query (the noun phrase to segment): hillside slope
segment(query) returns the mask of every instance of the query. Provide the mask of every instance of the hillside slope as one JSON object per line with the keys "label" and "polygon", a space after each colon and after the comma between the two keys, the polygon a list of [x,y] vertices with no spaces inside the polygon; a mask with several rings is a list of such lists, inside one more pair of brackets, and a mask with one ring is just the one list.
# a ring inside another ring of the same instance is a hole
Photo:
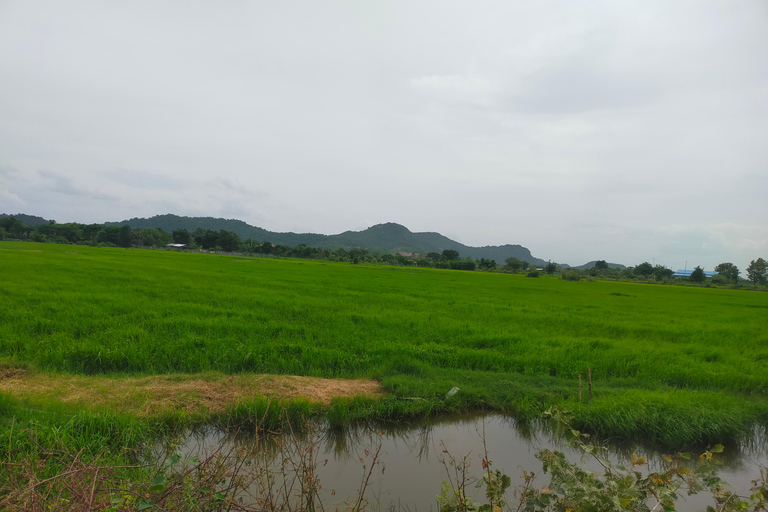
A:
{"label": "hillside slope", "polygon": [[468,246],[450,239],[439,233],[431,232],[413,233],[404,226],[394,223],[379,224],[362,231],[347,231],[334,235],[328,235],[308,233],[272,232],[235,219],[226,219],[207,217],[187,217],[169,214],[145,218],[134,218],[118,222],[103,223],[110,226],[128,225],[134,228],[161,228],[168,232],[178,229],[186,229],[191,232],[199,228],[217,231],[223,229],[237,233],[242,238],[252,238],[258,241],[291,246],[302,244],[334,250],[341,247],[346,249],[363,248],[373,252],[388,253],[407,252],[425,254],[431,252],[441,252],[447,249],[457,250],[462,257],[494,259],[498,264],[503,264],[506,258],[515,257],[535,265],[544,265],[547,261],[534,257],[528,249],[520,245],[512,245],[476,247]]}
{"label": "hillside slope", "polygon": [[0,218],[12,217],[28,226],[32,227],[34,226],[48,224],[50,221],[41,217],[37,216],[18,213],[19,214],[10,214],[0,213]]}

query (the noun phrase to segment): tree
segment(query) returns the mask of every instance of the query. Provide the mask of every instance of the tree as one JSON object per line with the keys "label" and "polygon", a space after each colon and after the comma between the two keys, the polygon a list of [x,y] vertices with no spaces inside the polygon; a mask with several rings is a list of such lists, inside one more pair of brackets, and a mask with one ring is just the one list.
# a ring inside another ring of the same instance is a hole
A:
{"label": "tree", "polygon": [[545,272],[550,275],[555,273],[557,269],[557,265],[554,263],[550,261],[545,267]]}
{"label": "tree", "polygon": [[690,276],[690,281],[698,283],[702,283],[706,280],[706,276],[703,269],[699,266],[696,266],[692,272]]}
{"label": "tree", "polygon": [[721,263],[716,266],[714,270],[724,277],[729,281],[732,281],[734,284],[738,282],[738,278],[740,271],[733,263],[727,262],[725,263]]}
{"label": "tree", "polygon": [[99,224],[91,224],[83,227],[83,237],[87,240],[92,243],[96,243],[99,233],[103,230],[103,226]]}
{"label": "tree", "polygon": [[110,226],[104,228],[98,233],[98,237],[97,239],[98,243],[111,244],[117,246],[120,238],[121,228],[116,226]]}
{"label": "tree", "polygon": [[609,268],[607,262],[604,260],[597,260],[594,265],[594,268],[598,270],[599,271],[603,270],[607,270]]}
{"label": "tree", "polygon": [[148,228],[143,230],[142,234],[143,238],[143,245],[145,246],[160,247],[165,246],[172,241],[171,235],[160,228]]}
{"label": "tree", "polygon": [[463,260],[450,260],[450,268],[454,270],[464,270],[473,271],[477,268],[474,260],[468,259]]}
{"label": "tree", "polygon": [[674,272],[670,269],[665,267],[662,265],[656,265],[653,270],[653,272],[657,281],[660,280],[671,277]]}
{"label": "tree", "polygon": [[627,267],[620,272],[621,277],[630,279],[634,279],[636,276],[634,267]]}
{"label": "tree", "polygon": [[118,237],[118,241],[117,245],[121,246],[126,248],[131,246],[133,232],[129,225],[123,225],[120,229]]}
{"label": "tree", "polygon": [[[365,256],[369,253],[366,249],[360,248],[353,248],[349,251],[348,256],[353,264],[357,264],[364,260]],[[409,266],[413,263],[410,259],[399,254],[397,254],[396,257],[398,264],[405,266]]]}
{"label": "tree", "polygon": [[0,227],[5,229],[10,238],[23,238],[26,232],[26,225],[21,221],[13,217],[5,217],[0,219]]}
{"label": "tree", "polygon": [[481,258],[479,262],[479,268],[488,270],[492,270],[496,268],[496,263],[494,259],[489,259]]}
{"label": "tree", "polygon": [[240,246],[241,242],[239,235],[233,232],[221,229],[219,232],[218,237],[218,244],[224,251],[229,252],[233,252],[238,250]]}
{"label": "tree", "polygon": [[132,245],[139,247],[143,246],[143,230],[140,228],[136,228],[133,230],[132,237]]}
{"label": "tree", "polygon": [[646,261],[638,265],[634,269],[634,273],[643,277],[647,277],[653,273],[653,267],[650,263]]}
{"label": "tree", "polygon": [[209,229],[205,230],[199,228],[193,233],[193,237],[196,244],[205,249],[212,249],[218,245],[218,238],[219,234]]}
{"label": "tree", "polygon": [[459,251],[447,249],[442,252],[442,257],[446,260],[450,261],[459,259]]}
{"label": "tree", "polygon": [[243,243],[245,250],[249,252],[253,252],[255,248],[259,246],[259,242],[250,237],[249,237],[245,239]]}
{"label": "tree", "polygon": [[759,258],[756,260],[752,260],[746,270],[749,281],[756,285],[759,284],[765,284],[768,273],[768,263],[763,258]]}
{"label": "tree", "polygon": [[172,231],[173,242],[179,244],[190,244],[191,240],[191,235],[188,230],[183,228],[179,228]]}
{"label": "tree", "polygon": [[523,265],[523,261],[515,257],[510,257],[505,260],[506,264],[505,266],[514,272],[516,272],[520,269],[521,269]]}

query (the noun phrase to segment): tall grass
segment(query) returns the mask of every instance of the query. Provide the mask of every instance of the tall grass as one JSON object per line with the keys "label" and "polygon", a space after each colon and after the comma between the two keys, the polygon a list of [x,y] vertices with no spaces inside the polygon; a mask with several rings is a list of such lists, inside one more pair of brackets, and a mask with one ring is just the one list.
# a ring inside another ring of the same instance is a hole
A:
{"label": "tall grass", "polygon": [[[612,402],[591,405],[591,429],[612,424],[611,409],[643,410],[628,398],[632,389],[658,404],[671,395],[699,434],[706,431],[690,408],[702,394],[718,398],[700,407],[716,416],[716,404],[736,404],[747,418],[767,417],[764,395],[768,387],[768,294],[720,289],[670,287],[618,282],[575,282],[549,278],[529,279],[515,275],[340,264],[302,260],[256,259],[167,252],[0,242],[0,358],[45,369],[86,374],[149,374],[202,371],[279,373],[329,377],[371,377],[379,379],[400,400],[422,398],[435,410],[487,407],[533,416],[553,402],[578,405],[576,378],[590,366],[597,396]],[[443,396],[453,385],[462,389],[449,403]],[[626,436],[633,430],[615,425],[608,430]],[[647,424],[643,433],[650,434],[655,427]]]}

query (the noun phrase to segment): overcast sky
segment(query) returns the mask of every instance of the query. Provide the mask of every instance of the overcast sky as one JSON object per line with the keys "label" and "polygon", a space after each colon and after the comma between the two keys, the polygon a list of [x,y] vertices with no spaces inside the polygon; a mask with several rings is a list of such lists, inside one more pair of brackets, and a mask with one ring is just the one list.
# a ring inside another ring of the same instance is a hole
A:
{"label": "overcast sky", "polygon": [[768,3],[763,0],[521,1],[211,1],[49,2],[0,0],[0,212],[37,215],[63,222],[102,222],[167,213],[234,218],[274,231],[334,233],[392,221],[416,231],[437,231],[468,245],[522,244],[538,257],[576,265],[598,258],[629,265],[652,260],[675,269],[731,261],[744,270],[750,260],[768,256]]}

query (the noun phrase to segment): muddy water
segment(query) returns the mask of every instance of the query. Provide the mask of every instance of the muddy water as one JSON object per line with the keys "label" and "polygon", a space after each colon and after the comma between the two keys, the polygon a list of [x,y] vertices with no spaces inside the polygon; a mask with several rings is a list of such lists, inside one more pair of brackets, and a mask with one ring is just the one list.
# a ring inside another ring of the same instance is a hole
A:
{"label": "muddy water", "polygon": [[[373,466],[365,496],[372,507],[378,510],[398,510],[421,511],[438,510],[436,499],[443,481],[456,478],[456,472],[449,463],[451,454],[460,464],[466,461],[469,465],[467,476],[482,477],[481,461],[484,456],[484,440],[493,467],[507,474],[513,479],[509,494],[509,504],[516,503],[513,489],[523,484],[522,470],[536,472],[534,484],[537,488],[547,487],[550,478],[541,471],[541,462],[534,457],[538,451],[545,448],[562,451],[570,461],[579,462],[583,468],[602,474],[602,468],[596,461],[571,448],[560,438],[546,430],[522,428],[511,419],[496,415],[448,417],[407,425],[377,425],[353,428],[342,433],[320,428],[297,436],[302,447],[298,448],[285,438],[255,440],[245,436],[234,437],[214,430],[200,432],[189,437],[181,448],[186,455],[200,455],[219,449],[253,446],[261,459],[259,464],[271,467],[280,473],[284,467],[292,468],[302,458],[308,462],[308,453],[314,457],[311,462],[317,464],[316,475],[321,486],[320,496],[326,511],[341,508],[355,500],[365,476]],[[753,440],[738,447],[728,447],[719,457],[721,464],[720,476],[740,494],[748,496],[751,481],[760,477],[759,464],[768,465],[768,450],[764,432],[756,432]],[[662,464],[661,453],[630,446],[613,446],[606,456],[615,463],[628,464],[634,451],[648,457],[650,470],[661,470]],[[707,495],[681,497],[677,510],[703,510],[713,502]],[[263,495],[264,491],[255,482],[248,491],[255,496]],[[483,490],[469,486],[477,501],[482,501]],[[372,466],[373,458],[378,449],[377,464]]]}

